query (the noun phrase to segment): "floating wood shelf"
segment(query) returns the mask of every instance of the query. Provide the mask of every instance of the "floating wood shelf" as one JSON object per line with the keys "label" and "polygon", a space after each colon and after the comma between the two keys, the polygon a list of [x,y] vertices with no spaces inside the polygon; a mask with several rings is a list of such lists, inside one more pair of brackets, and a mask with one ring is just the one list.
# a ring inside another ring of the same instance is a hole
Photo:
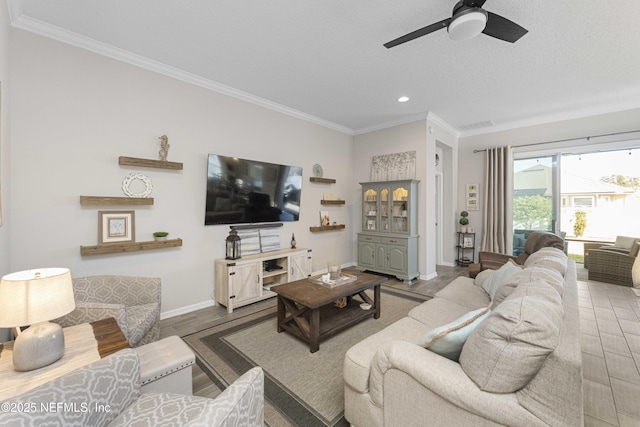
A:
{"label": "floating wood shelf", "polygon": [[322,205],[342,205],[346,203],[345,200],[324,200],[325,199],[321,200],[321,202]]}
{"label": "floating wood shelf", "polygon": [[311,177],[310,178],[310,182],[325,183],[336,183],[336,179],[327,178]]}
{"label": "floating wood shelf", "polygon": [[84,206],[107,205],[154,205],[154,198],[143,198],[121,197],[92,196],[80,196],[80,204]]}
{"label": "floating wood shelf", "polygon": [[311,232],[318,232],[336,230],[345,229],[345,225],[343,224],[338,224],[340,225],[319,226],[313,226],[309,228]]}
{"label": "floating wood shelf", "polygon": [[136,158],[131,157],[119,156],[119,164],[121,165],[141,167],[158,168],[164,169],[179,170],[183,170],[183,163],[156,160]]}
{"label": "floating wood shelf", "polygon": [[128,242],[122,243],[114,243],[92,246],[81,246],[81,255],[85,256],[129,252],[147,250],[159,249],[182,246],[182,239],[174,239],[162,241]]}

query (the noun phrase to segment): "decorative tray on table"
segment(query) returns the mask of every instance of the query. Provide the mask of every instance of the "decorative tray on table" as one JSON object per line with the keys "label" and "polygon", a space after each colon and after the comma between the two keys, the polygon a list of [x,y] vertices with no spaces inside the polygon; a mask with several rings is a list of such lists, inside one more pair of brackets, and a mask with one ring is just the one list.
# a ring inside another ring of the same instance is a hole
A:
{"label": "decorative tray on table", "polygon": [[312,283],[326,287],[332,288],[350,283],[356,281],[357,277],[353,275],[342,273],[339,279],[333,280],[329,279],[329,274],[319,275],[309,277],[308,280]]}

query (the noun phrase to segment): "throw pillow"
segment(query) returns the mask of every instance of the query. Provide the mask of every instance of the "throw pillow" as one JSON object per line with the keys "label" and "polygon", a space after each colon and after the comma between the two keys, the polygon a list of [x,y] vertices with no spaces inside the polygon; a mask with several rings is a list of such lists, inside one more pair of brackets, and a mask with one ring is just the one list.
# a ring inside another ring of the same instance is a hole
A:
{"label": "throw pillow", "polygon": [[513,276],[518,273],[522,271],[522,268],[514,263],[511,259],[509,261],[502,265],[496,272],[492,274],[483,282],[482,287],[489,295],[492,301],[493,300],[495,293],[498,289],[501,286]]}
{"label": "throw pillow", "polygon": [[474,284],[477,286],[482,287],[483,284],[487,278],[493,274],[496,270],[490,269],[485,269],[487,270],[483,270],[479,273],[477,275],[474,280]]}
{"label": "throw pillow", "polygon": [[472,311],[447,324],[429,331],[420,342],[419,345],[447,358],[457,362],[463,347],[468,337],[475,328],[479,324],[491,313],[488,307]]}
{"label": "throw pillow", "polygon": [[552,353],[559,343],[563,312],[562,305],[548,295],[551,288],[545,291],[546,295],[530,295],[530,290],[524,287],[523,291],[526,295],[507,299],[497,306],[469,337],[462,350],[460,357],[460,364],[465,373],[481,390],[494,393],[512,393],[526,386],[542,367],[548,355]]}

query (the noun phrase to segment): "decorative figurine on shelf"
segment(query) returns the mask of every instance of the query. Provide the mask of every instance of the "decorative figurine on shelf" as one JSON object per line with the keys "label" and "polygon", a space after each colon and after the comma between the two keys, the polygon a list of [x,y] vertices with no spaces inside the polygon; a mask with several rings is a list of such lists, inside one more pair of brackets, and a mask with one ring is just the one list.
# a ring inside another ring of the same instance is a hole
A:
{"label": "decorative figurine on shelf", "polygon": [[226,259],[234,260],[241,258],[241,239],[238,235],[236,230],[232,229],[226,239]]}
{"label": "decorative figurine on shelf", "polygon": [[291,244],[291,249],[296,249],[296,246],[297,242],[296,242],[294,233],[292,233]]}
{"label": "decorative figurine on shelf", "polygon": [[161,162],[162,161],[167,161],[168,152],[170,147],[169,142],[168,144],[168,139],[167,135],[163,135],[159,138],[161,142],[161,148],[159,152]]}

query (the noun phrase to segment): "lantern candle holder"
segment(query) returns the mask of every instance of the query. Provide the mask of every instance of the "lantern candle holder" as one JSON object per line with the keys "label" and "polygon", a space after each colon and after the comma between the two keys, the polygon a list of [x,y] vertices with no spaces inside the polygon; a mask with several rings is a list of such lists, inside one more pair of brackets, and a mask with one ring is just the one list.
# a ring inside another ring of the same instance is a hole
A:
{"label": "lantern candle holder", "polygon": [[226,259],[234,260],[241,258],[241,239],[236,230],[232,229],[226,239]]}

